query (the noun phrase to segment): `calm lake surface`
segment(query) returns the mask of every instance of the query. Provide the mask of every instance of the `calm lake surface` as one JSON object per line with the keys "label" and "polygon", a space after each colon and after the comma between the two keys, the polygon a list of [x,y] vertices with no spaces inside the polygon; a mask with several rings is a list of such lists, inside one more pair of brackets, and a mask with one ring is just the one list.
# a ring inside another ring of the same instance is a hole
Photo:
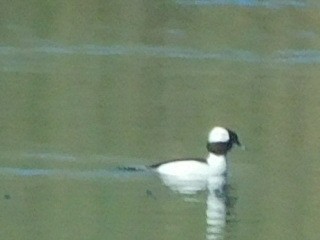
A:
{"label": "calm lake surface", "polygon": [[[0,45],[0,175],[1,179],[0,198],[0,239],[61,239],[164,240],[208,239],[267,240],[320,239],[320,166],[319,155],[320,80],[320,3],[316,1],[284,0],[280,1],[236,0],[117,1],[32,1],[12,0],[1,4]],[[136,173],[119,171],[117,166],[140,166],[174,158],[187,157],[205,157],[207,153],[205,146],[208,132],[215,124],[228,127],[236,131],[248,150],[234,149],[229,156],[231,162],[231,199],[228,204],[204,191],[191,195],[187,195],[172,191],[154,174],[143,172]]]}

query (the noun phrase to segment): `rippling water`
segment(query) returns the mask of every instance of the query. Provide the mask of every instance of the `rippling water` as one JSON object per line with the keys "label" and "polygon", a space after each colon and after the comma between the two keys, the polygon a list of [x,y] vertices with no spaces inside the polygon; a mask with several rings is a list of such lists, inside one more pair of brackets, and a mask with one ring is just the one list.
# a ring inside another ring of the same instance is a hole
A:
{"label": "rippling water", "polygon": [[31,55],[34,62],[44,58],[45,62],[39,63],[42,64],[50,63],[52,61],[52,57],[57,56],[61,57],[68,56],[107,56],[119,56],[117,57],[125,56],[146,57],[182,59],[199,60],[203,61],[210,60],[228,61],[235,62],[261,63],[268,64],[272,63],[297,64],[312,64],[319,63],[320,53],[317,49],[303,49],[299,50],[289,49],[285,49],[274,52],[267,55],[260,55],[257,53],[251,51],[238,49],[227,49],[214,52],[203,51],[195,49],[186,49],[178,47],[174,48],[170,47],[156,46],[137,46],[133,47],[123,46],[105,46],[84,45],[80,46],[50,46],[21,48],[21,49],[14,47],[0,47],[0,54],[2,54],[4,59],[11,59],[11,61],[6,61],[2,67],[2,71],[23,71],[24,65],[28,64],[30,59],[23,59],[23,58]]}
{"label": "rippling water", "polygon": [[304,8],[319,7],[320,5],[315,3],[309,3],[303,0],[291,0],[285,1],[263,0],[265,1],[257,0],[193,0],[195,1],[189,0],[177,0],[177,4],[178,3],[182,5],[188,5],[209,6],[215,6],[224,5],[246,7],[258,7],[274,9],[284,8],[289,7],[300,8]]}
{"label": "rippling water", "polygon": [[[0,235],[3,239],[235,239],[318,239],[319,211],[318,203],[319,161],[317,129],[320,115],[319,81],[320,45],[318,20],[320,4],[316,1],[246,1],[185,0],[136,2],[96,1],[78,3],[50,1],[35,4],[19,0],[5,3],[1,6],[0,83],[1,124],[0,129],[0,175],[3,183],[0,192],[1,230]],[[117,167],[150,165],[164,160],[186,157],[205,157],[207,133],[215,124],[235,129],[248,149],[244,152],[235,150],[230,154],[231,166],[230,195],[224,196],[202,189],[194,189],[198,184],[182,185],[193,192],[183,192],[169,186],[155,174],[148,172],[122,172]]]}

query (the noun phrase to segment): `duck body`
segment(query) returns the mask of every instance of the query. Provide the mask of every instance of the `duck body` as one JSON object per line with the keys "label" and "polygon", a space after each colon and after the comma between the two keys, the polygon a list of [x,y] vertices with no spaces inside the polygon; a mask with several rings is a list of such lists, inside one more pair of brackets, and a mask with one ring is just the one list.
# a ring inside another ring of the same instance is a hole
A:
{"label": "duck body", "polygon": [[149,166],[153,169],[160,174],[175,176],[184,179],[202,177],[208,177],[214,175],[218,176],[219,175],[225,175],[227,170],[227,159],[223,156],[218,156],[210,153],[206,159],[198,158],[182,159],[178,159],[165,162]]}

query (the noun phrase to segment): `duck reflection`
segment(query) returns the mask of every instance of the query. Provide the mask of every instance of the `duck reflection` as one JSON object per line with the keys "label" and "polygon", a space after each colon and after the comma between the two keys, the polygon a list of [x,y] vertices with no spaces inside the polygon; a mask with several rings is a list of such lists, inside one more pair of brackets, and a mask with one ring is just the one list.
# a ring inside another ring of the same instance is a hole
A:
{"label": "duck reflection", "polygon": [[223,239],[225,234],[226,225],[229,223],[228,218],[232,212],[236,202],[234,197],[231,192],[231,187],[226,181],[228,176],[211,177],[205,180],[203,179],[194,179],[192,180],[180,179],[176,177],[168,175],[159,175],[164,185],[168,187],[172,190],[186,196],[186,199],[196,194],[200,191],[207,191],[206,208],[206,224],[207,222],[206,239],[208,240]]}
{"label": "duck reflection", "polygon": [[[206,207],[205,211],[206,221],[206,239],[209,240],[224,239],[229,228],[228,226],[235,222],[236,218],[235,217],[234,210],[236,203],[236,191],[228,181],[228,175],[224,174],[216,176],[211,176],[206,178],[194,176],[191,178],[185,178],[180,176],[161,174],[157,174],[164,185],[173,191],[184,196],[185,201],[190,202],[197,202],[197,197],[200,192],[206,192]],[[146,196],[151,199],[157,200],[157,196],[151,189],[146,189]],[[125,168],[125,170],[133,171],[137,171],[137,168]]]}

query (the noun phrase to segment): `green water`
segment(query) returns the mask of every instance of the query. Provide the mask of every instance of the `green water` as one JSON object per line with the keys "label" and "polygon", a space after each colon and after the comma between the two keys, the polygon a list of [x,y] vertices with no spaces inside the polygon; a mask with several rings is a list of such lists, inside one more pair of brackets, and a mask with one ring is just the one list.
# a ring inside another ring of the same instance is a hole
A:
{"label": "green water", "polygon": [[237,197],[233,220],[226,223],[221,239],[319,239],[318,229],[320,214],[318,124],[320,117],[320,71],[319,3],[315,1],[221,1],[136,1],[81,1],[15,1],[3,3],[1,8],[0,41],[0,174],[2,181],[0,191],[1,239],[190,239],[206,239],[206,193],[187,198],[166,188],[156,176],[141,174],[121,174],[113,170],[115,166],[140,165],[178,157],[206,155],[205,145],[208,132],[215,124],[235,129],[248,151],[234,150],[230,155],[232,162],[232,184]]}

